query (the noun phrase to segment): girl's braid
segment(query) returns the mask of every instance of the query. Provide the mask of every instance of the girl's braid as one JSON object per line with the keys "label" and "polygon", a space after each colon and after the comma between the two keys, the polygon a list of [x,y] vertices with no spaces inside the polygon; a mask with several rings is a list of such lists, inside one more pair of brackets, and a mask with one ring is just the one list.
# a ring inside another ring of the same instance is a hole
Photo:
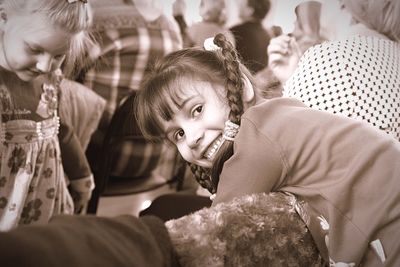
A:
{"label": "girl's braid", "polygon": [[197,165],[190,163],[189,164],[190,168],[196,180],[202,187],[206,189],[212,194],[216,193],[216,189],[213,184],[210,177],[209,171],[206,169]]}
{"label": "girl's braid", "polygon": [[240,69],[238,56],[236,51],[232,44],[229,42],[223,34],[217,34],[214,39],[214,43],[222,49],[222,53],[224,61],[224,65],[226,73],[226,86],[228,103],[231,110],[229,114],[229,120],[239,125],[240,125],[240,120],[244,110],[242,97],[243,87],[244,86]]}
{"label": "girl's braid", "polygon": [[[239,61],[238,56],[234,47],[226,38],[223,34],[217,34],[214,38],[214,43],[223,50],[221,51],[226,77],[226,83],[225,85],[228,102],[229,108],[230,106],[229,120],[235,124],[240,125],[241,115],[243,114],[244,110],[242,95],[244,84],[242,78],[242,74]],[[233,142],[229,141],[225,141],[221,146],[214,160],[211,170],[211,180],[215,189],[217,189],[219,181],[219,177],[224,164],[233,154]]]}
{"label": "girl's braid", "polygon": [[[234,47],[226,38],[223,34],[219,34],[214,37],[214,43],[222,49],[223,63],[225,68],[226,78],[226,83],[225,85],[227,93],[228,104],[230,108],[229,120],[239,125],[240,125],[241,116],[244,112],[242,96],[243,86],[244,86],[237,53]],[[215,165],[211,171],[194,164],[189,164],[192,172],[194,174],[195,178],[200,185],[205,188],[213,195],[216,191],[219,179],[219,175],[222,169],[223,164],[233,153],[233,144],[229,142],[220,147],[223,152],[221,157],[217,157]]]}

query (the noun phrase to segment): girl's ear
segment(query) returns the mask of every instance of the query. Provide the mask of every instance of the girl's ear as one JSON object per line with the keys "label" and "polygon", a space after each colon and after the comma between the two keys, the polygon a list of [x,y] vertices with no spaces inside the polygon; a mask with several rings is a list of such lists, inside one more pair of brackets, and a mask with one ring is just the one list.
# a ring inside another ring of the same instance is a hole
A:
{"label": "girl's ear", "polygon": [[255,90],[252,84],[248,78],[248,77],[244,75],[242,79],[244,83],[243,94],[243,102],[245,103],[249,103],[253,101],[255,97]]}

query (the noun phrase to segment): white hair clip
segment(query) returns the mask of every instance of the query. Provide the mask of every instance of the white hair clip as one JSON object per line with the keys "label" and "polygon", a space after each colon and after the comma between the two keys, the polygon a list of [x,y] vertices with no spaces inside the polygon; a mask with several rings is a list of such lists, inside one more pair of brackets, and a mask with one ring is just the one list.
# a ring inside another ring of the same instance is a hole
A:
{"label": "white hair clip", "polygon": [[221,50],[221,47],[217,46],[214,42],[214,38],[212,37],[206,39],[205,40],[203,44],[204,49],[207,51],[216,51]]}
{"label": "white hair clip", "polygon": [[234,139],[239,130],[240,126],[233,122],[229,120],[225,122],[225,127],[223,133],[223,139],[231,141],[234,141]]}
{"label": "white hair clip", "polygon": [[87,3],[87,0],[66,0],[69,2],[67,3],[71,3],[78,2],[79,1],[83,3]]}

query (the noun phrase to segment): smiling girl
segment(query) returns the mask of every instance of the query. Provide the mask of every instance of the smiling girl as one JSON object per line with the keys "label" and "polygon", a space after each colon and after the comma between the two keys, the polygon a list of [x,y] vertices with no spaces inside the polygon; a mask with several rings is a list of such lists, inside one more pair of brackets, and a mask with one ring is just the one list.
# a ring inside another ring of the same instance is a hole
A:
{"label": "smiling girl", "polygon": [[395,234],[400,228],[400,143],[367,123],[309,108],[299,101],[292,98],[260,99],[251,80],[251,75],[239,61],[235,50],[222,34],[214,37],[214,51],[187,49],[170,54],[157,64],[137,96],[135,113],[143,133],[150,138],[165,137],[176,146],[185,160],[198,167],[196,172],[199,182],[216,195],[213,205],[229,201],[238,196],[263,192],[285,192],[297,196],[295,207],[312,234],[322,256],[333,266],[399,266],[400,242]]}
{"label": "smiling girl", "polygon": [[[0,2],[0,129],[1,137],[0,152],[0,231],[8,230],[20,224],[45,223],[55,214],[66,213],[73,213],[75,203],[75,211],[79,211],[89,198],[93,185],[93,178],[85,157],[76,137],[70,127],[61,123],[58,114],[58,105],[60,98],[60,83],[62,79],[59,69],[62,63],[66,73],[70,72],[77,64],[85,36],[85,31],[90,25],[91,19],[89,6],[86,1],[48,0],[9,0]],[[61,157],[61,150],[71,161],[68,166],[74,166],[65,170],[71,182],[71,192],[74,196],[74,204],[68,190]]]}

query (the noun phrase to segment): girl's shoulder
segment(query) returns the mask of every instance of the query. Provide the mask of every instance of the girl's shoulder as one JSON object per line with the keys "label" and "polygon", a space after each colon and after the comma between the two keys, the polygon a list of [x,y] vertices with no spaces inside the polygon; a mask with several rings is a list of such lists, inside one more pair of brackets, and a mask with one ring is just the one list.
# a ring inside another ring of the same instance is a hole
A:
{"label": "girl's shoulder", "polygon": [[304,116],[305,111],[311,110],[300,101],[294,98],[286,97],[276,97],[278,98],[266,99],[261,101],[255,105],[247,109],[243,115],[241,120],[246,120],[259,129],[263,129],[266,131],[271,128],[275,128],[286,127],[285,125]]}
{"label": "girl's shoulder", "polygon": [[279,97],[275,98],[269,99],[264,99],[259,102],[255,105],[246,110],[243,117],[252,117],[256,118],[258,117],[262,118],[266,115],[274,115],[277,111],[279,115],[280,114],[293,108],[298,109],[302,109],[304,108],[309,109],[302,102],[294,98],[288,97]]}

